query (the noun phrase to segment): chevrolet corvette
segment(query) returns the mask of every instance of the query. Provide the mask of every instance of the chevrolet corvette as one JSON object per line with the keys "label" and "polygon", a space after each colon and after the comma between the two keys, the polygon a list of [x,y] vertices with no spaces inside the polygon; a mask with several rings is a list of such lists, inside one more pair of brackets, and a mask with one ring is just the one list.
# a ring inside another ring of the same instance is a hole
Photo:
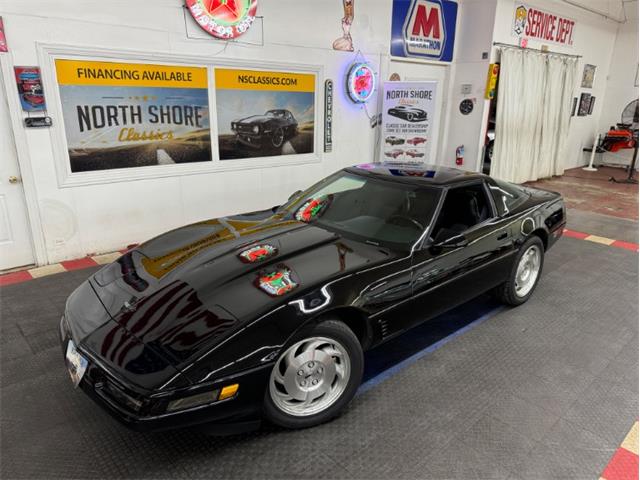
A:
{"label": "chevrolet corvette", "polygon": [[363,376],[364,352],[489,290],[506,305],[521,305],[531,297],[541,276],[545,253],[561,237],[566,219],[564,202],[560,194],[511,184],[481,174],[421,164],[382,164],[361,164],[337,172],[304,191],[295,192],[285,204],[265,210],[203,221],[172,230],[137,246],[91,276],[69,296],[60,325],[62,353],[73,382],[122,423],[139,430],[158,430],[194,426],[222,429],[254,428],[264,419],[289,429],[313,426],[338,416],[355,394]]}

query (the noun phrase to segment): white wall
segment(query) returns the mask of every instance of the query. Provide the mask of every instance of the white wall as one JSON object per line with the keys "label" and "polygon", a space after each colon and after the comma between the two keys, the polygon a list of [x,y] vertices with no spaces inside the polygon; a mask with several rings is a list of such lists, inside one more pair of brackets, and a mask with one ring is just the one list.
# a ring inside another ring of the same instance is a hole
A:
{"label": "white wall", "polygon": [[[10,49],[9,57],[14,65],[47,65],[39,47],[44,44],[63,44],[75,47],[102,48],[180,55],[198,55],[210,62],[226,58],[270,62],[317,65],[323,68],[322,86],[325,78],[334,79],[335,87],[333,153],[319,153],[319,162],[302,165],[261,168],[240,171],[210,172],[122,182],[61,188],[58,184],[52,145],[56,135],[63,135],[62,118],[53,118],[54,129],[25,129],[25,141],[21,144],[23,173],[28,189],[30,169],[47,250],[38,260],[45,263],[118,249],[128,244],[144,240],[170,228],[206,218],[270,207],[287,199],[290,194],[347,165],[373,160],[374,132],[365,113],[346,99],[342,87],[345,71],[356,53],[336,52],[331,47],[331,42],[341,34],[342,2],[333,0],[311,2],[296,0],[264,0],[259,3],[259,15],[263,17],[262,29],[255,24],[249,41],[260,42],[263,33],[264,45],[230,44],[225,48],[223,43],[210,37],[187,39],[182,0],[109,1],[35,0],[29,3],[0,0],[0,8]],[[356,18],[352,31],[357,46],[375,67],[379,68],[381,54],[388,52],[391,2],[386,0],[356,4]],[[324,94],[320,89],[316,94],[316,109],[322,109]],[[45,85],[45,92],[52,92],[56,85]],[[13,96],[17,95],[14,81],[10,79]],[[322,123],[316,126],[322,136]],[[23,117],[15,107],[13,114]],[[45,79],[52,72],[43,72]]]}
{"label": "white wall", "polygon": [[[526,0],[527,4],[574,19],[576,22],[573,46],[566,46],[550,43],[546,43],[551,51],[582,56],[578,63],[578,72],[574,95],[579,100],[581,91],[587,92],[597,97],[593,115],[581,117],[572,117],[568,141],[571,149],[565,161],[566,169],[588,164],[588,154],[582,152],[583,146],[591,146],[595,135],[600,127],[599,117],[603,107],[610,61],[613,51],[618,24],[612,21],[557,0]],[[517,38],[511,35],[514,10],[514,0],[498,0],[494,32],[494,41],[513,44],[517,44]],[[593,89],[582,89],[580,85],[584,63],[597,66]],[[530,39],[528,47],[539,49],[545,42]]]}
{"label": "white wall", "polygon": [[[623,110],[628,103],[638,98],[638,87],[634,85],[638,67],[639,52],[638,45],[638,1],[623,4],[628,22],[619,25],[610,64],[603,104],[599,121],[599,128],[601,132],[605,132],[611,126],[621,121],[620,117]],[[618,163],[629,164],[633,151],[629,149],[620,151],[615,155],[607,154],[602,159],[608,163]]]}
{"label": "white wall", "polygon": [[[10,0],[0,0],[0,7],[10,48],[9,63],[16,65],[41,65],[47,97],[51,102],[57,87],[45,50],[51,45],[139,52],[150,54],[197,56],[212,64],[227,59],[267,62],[315,65],[323,68],[320,86],[327,77],[334,80],[335,89],[333,136],[333,152],[320,154],[316,163],[227,171],[208,171],[155,178],[77,186],[61,186],[58,181],[54,144],[64,135],[61,118],[53,118],[54,128],[24,131],[18,147],[25,187],[33,196],[41,219],[44,248],[38,251],[38,263],[49,263],[117,249],[129,244],[142,241],[168,229],[198,220],[269,207],[282,202],[292,193],[345,166],[374,160],[376,134],[362,108],[347,100],[342,87],[346,70],[357,53],[337,52],[331,48],[332,41],[341,35],[342,0],[260,0],[258,14],[261,18],[240,41],[226,45],[202,33],[189,16],[185,19],[182,0],[111,0],[107,2],[95,0],[33,0],[27,3]],[[388,79],[392,0],[356,1],[352,34],[356,49],[379,70],[381,80]],[[450,96],[449,67],[421,62],[397,62],[404,77],[441,80],[442,110],[437,131],[442,145],[451,139],[446,138],[447,103]],[[477,118],[473,119],[454,138],[473,152],[480,124]],[[23,117],[17,105],[14,81],[10,81],[14,116]],[[456,56],[472,65],[477,55],[468,56],[458,46]],[[483,25],[474,25],[476,31],[492,29],[489,13]],[[459,38],[466,38],[467,21],[458,28]],[[317,92],[316,109],[323,109],[323,93]],[[473,82],[478,90],[486,72],[483,67],[480,78]],[[462,0],[478,8],[480,0]],[[369,114],[375,114],[375,102],[369,105]],[[10,80],[11,70],[5,67],[4,75]],[[447,150],[445,164],[453,158]],[[463,78],[473,74],[465,68]],[[316,127],[322,135],[322,121]]]}

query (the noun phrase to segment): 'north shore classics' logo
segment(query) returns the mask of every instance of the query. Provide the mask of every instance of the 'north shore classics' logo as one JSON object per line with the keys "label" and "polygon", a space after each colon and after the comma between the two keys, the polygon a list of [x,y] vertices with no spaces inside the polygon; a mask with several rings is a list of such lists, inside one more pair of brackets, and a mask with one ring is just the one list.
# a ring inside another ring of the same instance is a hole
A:
{"label": "'north shore classics' logo", "polygon": [[442,54],[445,44],[445,40],[446,36],[444,15],[441,3],[433,0],[415,0],[412,4],[404,26],[405,46],[408,54],[415,54],[440,58]]}

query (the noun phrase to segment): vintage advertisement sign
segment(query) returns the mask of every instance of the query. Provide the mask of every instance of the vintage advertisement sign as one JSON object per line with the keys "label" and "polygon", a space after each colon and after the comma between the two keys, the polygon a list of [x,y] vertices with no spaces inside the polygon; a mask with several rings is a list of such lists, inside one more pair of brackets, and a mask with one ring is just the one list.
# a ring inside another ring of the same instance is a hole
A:
{"label": "vintage advertisement sign", "polygon": [[14,71],[19,95],[22,108],[25,112],[38,112],[46,110],[46,105],[42,85],[40,67],[33,67],[15,66]]}
{"label": "vintage advertisement sign", "polygon": [[417,162],[429,162],[429,155],[432,139],[431,134],[435,111],[437,87],[437,82],[384,82],[383,101],[382,136],[381,161],[389,162],[394,161],[406,163]]}
{"label": "vintage advertisement sign", "polygon": [[243,34],[250,28],[256,17],[257,7],[257,0],[186,0],[186,5],[189,11],[200,27],[212,36],[223,39],[231,39],[236,38]]}
{"label": "vintage advertisement sign", "polygon": [[64,123],[72,172],[77,172],[167,164],[211,161],[211,143],[209,125],[207,69],[198,67],[121,63],[58,59],[55,63],[61,98]]}
{"label": "vintage advertisement sign", "polygon": [[519,38],[536,40],[555,43],[567,46],[572,46],[575,33],[575,22],[573,19],[542,10],[517,1],[515,4],[512,28],[512,35]]}
{"label": "vintage advertisement sign", "polygon": [[215,69],[215,76],[219,153],[221,160],[314,153],[315,103],[316,75],[307,73],[284,72],[253,70]]}
{"label": "vintage advertisement sign", "polygon": [[448,0],[393,0],[392,23],[391,55],[401,57],[416,57],[445,62],[451,62],[453,57],[458,6],[456,2]]}

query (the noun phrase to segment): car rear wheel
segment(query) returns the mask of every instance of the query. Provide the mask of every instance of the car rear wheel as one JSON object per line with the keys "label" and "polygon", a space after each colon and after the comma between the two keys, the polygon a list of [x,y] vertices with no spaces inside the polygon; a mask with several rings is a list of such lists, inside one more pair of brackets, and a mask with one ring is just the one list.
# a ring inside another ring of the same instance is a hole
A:
{"label": "car rear wheel", "polygon": [[536,236],[532,236],[522,245],[513,264],[508,280],[503,284],[495,288],[496,297],[504,303],[514,306],[520,305],[529,299],[538,283],[544,262],[544,247],[540,238]]}
{"label": "car rear wheel", "polygon": [[339,415],[355,394],[362,378],[364,362],[362,349],[356,335],[343,323],[332,319],[318,324],[295,339],[284,351],[277,360],[270,375],[269,386],[265,395],[264,406],[265,416],[273,423],[288,428],[305,428],[325,422]]}
{"label": "car rear wheel", "polygon": [[284,130],[281,128],[277,128],[279,129],[276,129],[272,137],[272,144],[275,148],[279,148],[283,145],[284,141]]}

